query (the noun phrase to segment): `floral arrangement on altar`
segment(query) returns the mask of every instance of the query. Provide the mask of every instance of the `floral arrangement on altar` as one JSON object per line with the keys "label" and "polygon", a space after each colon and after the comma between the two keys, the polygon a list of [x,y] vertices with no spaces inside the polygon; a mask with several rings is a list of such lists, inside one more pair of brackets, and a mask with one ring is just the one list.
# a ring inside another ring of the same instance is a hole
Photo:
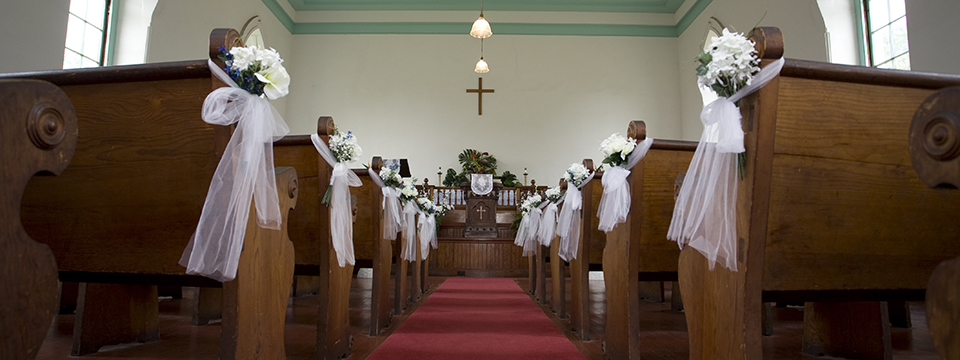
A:
{"label": "floral arrangement on altar", "polygon": [[548,201],[555,203],[559,202],[562,197],[562,195],[561,190],[559,186],[553,186],[555,187],[550,187],[545,191],[545,195]]}
{"label": "floral arrangement on altar", "polygon": [[698,84],[713,89],[720,97],[730,97],[742,88],[750,84],[754,74],[760,71],[759,62],[753,42],[740,33],[732,32],[724,28],[721,36],[713,38],[710,45],[710,50],[703,52],[695,58],[701,63],[697,66]]}
{"label": "floral arrangement on altar", "polygon": [[473,149],[466,149],[457,157],[465,174],[491,174],[496,175],[497,163],[497,159],[485,151],[482,153]]}
{"label": "floral arrangement on altar", "polygon": [[336,128],[333,133],[329,138],[330,149],[339,163],[345,163],[359,159],[359,158],[362,153],[362,149],[358,144],[356,136],[349,130],[345,135]]}
{"label": "floral arrangement on altar", "polygon": [[615,133],[610,136],[601,143],[600,150],[604,156],[603,164],[608,164],[611,166],[620,166],[625,162],[636,147],[637,143],[636,139],[622,136],[618,133]]}
{"label": "floral arrangement on altar", "polygon": [[378,175],[383,180],[384,186],[392,188],[402,188],[402,179],[399,173],[399,163],[393,163],[389,166],[385,167],[381,168],[381,169]]}
{"label": "floral arrangement on altar", "polygon": [[583,182],[590,175],[590,171],[586,167],[579,163],[574,163],[569,167],[563,175],[563,180],[575,186],[579,187]]}
{"label": "floral arrangement on altar", "polygon": [[273,48],[265,49],[256,46],[244,47],[234,47],[228,50],[223,45],[219,49],[221,53],[217,56],[223,61],[225,66],[223,70],[228,74],[241,89],[258,96],[265,96],[269,99],[274,100],[282,97],[288,94],[290,78],[282,64],[283,60]]}

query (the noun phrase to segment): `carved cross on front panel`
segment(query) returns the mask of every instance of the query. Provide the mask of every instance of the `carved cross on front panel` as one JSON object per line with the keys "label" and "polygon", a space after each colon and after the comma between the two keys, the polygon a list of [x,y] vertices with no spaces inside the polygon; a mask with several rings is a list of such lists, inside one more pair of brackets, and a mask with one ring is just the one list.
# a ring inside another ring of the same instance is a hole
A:
{"label": "carved cross on front panel", "polygon": [[479,77],[478,89],[467,89],[466,92],[469,93],[478,93],[478,115],[482,115],[482,93],[494,93],[494,89],[482,89],[482,77]]}
{"label": "carved cross on front panel", "polygon": [[478,212],[480,221],[481,220],[483,220],[483,214],[487,211],[484,206],[480,205],[482,206],[478,206],[476,210]]}

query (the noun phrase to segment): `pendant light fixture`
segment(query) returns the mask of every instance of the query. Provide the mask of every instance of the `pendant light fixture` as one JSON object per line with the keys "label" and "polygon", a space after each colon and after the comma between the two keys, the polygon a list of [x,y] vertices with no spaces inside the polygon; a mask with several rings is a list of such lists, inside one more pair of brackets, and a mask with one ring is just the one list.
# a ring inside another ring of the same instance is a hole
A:
{"label": "pendant light fixture", "polygon": [[489,68],[487,63],[484,61],[483,56],[483,40],[481,37],[481,57],[477,64],[476,63],[475,72],[477,73],[481,73],[481,74],[489,72]]}
{"label": "pendant light fixture", "polygon": [[482,39],[492,36],[492,31],[490,25],[488,21],[484,19],[483,14],[483,0],[481,0],[481,10],[479,18],[474,22],[470,32],[471,36]]}

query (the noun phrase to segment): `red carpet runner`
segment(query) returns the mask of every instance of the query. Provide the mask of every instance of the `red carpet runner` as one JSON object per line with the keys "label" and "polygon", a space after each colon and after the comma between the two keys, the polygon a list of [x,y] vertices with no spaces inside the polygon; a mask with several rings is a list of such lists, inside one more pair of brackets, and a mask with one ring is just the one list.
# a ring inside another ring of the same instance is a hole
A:
{"label": "red carpet runner", "polygon": [[380,346],[368,359],[372,360],[389,359],[414,359],[418,360],[443,359],[585,359],[575,347],[521,289],[513,280],[501,278],[474,278],[450,277],[389,337]]}

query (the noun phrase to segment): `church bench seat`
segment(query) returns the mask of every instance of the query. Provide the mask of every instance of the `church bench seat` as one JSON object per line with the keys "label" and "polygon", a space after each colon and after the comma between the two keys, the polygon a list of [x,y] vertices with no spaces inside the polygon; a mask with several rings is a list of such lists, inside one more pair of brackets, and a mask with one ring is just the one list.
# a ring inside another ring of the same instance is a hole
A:
{"label": "church bench seat", "polygon": [[[667,140],[655,140],[647,154],[632,170],[627,180],[630,186],[631,198],[631,207],[626,221],[618,225],[605,236],[602,253],[605,291],[607,301],[604,346],[607,356],[620,359],[638,358],[642,345],[639,339],[640,325],[639,300],[640,281],[676,281],[680,251],[676,243],[667,240],[666,235],[672,218],[675,201],[675,191],[678,175],[686,171],[696,148],[696,142]],[[633,121],[628,126],[627,135],[640,141],[646,138],[645,124],[641,121]],[[596,217],[597,211],[596,207],[591,215]],[[674,291],[674,296],[679,296],[678,291]]]}
{"label": "church bench seat", "polygon": [[[77,109],[78,135],[76,155],[62,175],[31,182],[24,193],[22,209],[24,228],[54,252],[61,282],[81,282],[74,336],[73,355],[96,352],[101,346],[121,342],[156,340],[158,336],[157,283],[225,288],[221,344],[221,358],[249,358],[259,346],[261,357],[283,357],[283,324],[293,251],[289,242],[281,241],[284,232],[256,227],[256,215],[250,219],[236,279],[225,283],[187,274],[178,262],[196,226],[214,172],[231,134],[231,128],[206,124],[201,118],[201,106],[208,92],[225,85],[212,77],[205,60],[28,73],[4,74],[0,78],[41,78],[59,86]],[[292,168],[277,171],[281,215],[296,203],[296,172]],[[211,32],[211,58],[215,58],[221,45],[231,46],[240,37],[235,30],[218,29]]]}
{"label": "church bench seat", "polygon": [[23,229],[20,220],[21,198],[28,182],[36,174],[59,174],[67,167],[75,151],[77,140],[77,118],[70,100],[59,88],[47,82],[36,80],[0,80],[0,139],[3,149],[0,168],[0,175],[4,200],[0,224],[3,229],[0,235],[0,288],[4,289],[3,299],[0,303],[0,359],[35,359],[56,311],[57,301],[57,265],[54,255],[48,246],[33,240],[30,234]]}
{"label": "church bench seat", "polygon": [[[920,300],[935,265],[960,253],[960,224],[954,218],[960,208],[960,194],[929,190],[909,168],[908,133],[911,118],[918,105],[937,88],[960,84],[959,76],[896,71],[787,59],[779,76],[761,90],[740,101],[746,151],[745,173],[739,184],[737,203],[738,272],[719,266],[710,271],[706,259],[690,246],[681,252],[679,270],[690,341],[690,357],[761,358],[761,301],[805,300],[804,352],[867,358],[890,358],[890,342],[887,317],[880,300]],[[750,34],[765,64],[783,55],[783,38],[777,28],[757,28]]]}

